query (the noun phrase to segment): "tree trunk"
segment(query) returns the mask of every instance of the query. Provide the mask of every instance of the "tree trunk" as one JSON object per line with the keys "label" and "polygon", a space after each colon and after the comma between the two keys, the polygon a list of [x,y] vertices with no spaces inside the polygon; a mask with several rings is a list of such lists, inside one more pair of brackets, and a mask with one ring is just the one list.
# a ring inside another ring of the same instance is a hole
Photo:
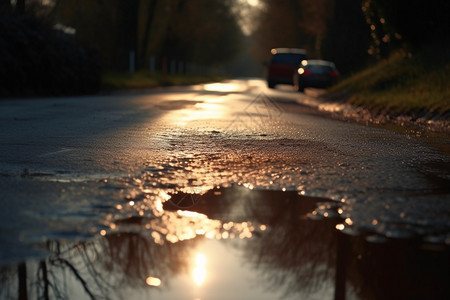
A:
{"label": "tree trunk", "polygon": [[20,14],[24,14],[25,12],[25,4],[26,0],[17,0],[16,4],[15,11]]}
{"label": "tree trunk", "polygon": [[50,299],[49,296],[49,290],[50,282],[48,276],[48,271],[47,266],[45,261],[41,261],[40,263],[40,267],[42,274],[42,280],[44,285],[43,298],[43,299],[47,300]]}
{"label": "tree trunk", "polygon": [[138,28],[138,16],[139,0],[129,0],[125,1],[119,1],[119,7],[118,11],[120,15],[119,17],[120,23],[118,27],[120,32],[118,41],[119,41],[118,47],[122,50],[120,61],[122,62],[122,69],[127,69],[126,65],[128,64],[129,60],[128,60],[130,52],[134,52],[136,55],[137,46],[138,42],[137,41],[138,36],[137,32]]}
{"label": "tree trunk", "polygon": [[10,0],[0,0],[0,13],[5,12],[11,12],[12,10],[12,9],[11,5]]}
{"label": "tree trunk", "polygon": [[27,286],[27,273],[26,264],[23,262],[18,265],[18,283],[19,281],[18,288],[18,299],[20,300],[24,300],[28,299]]}
{"label": "tree trunk", "polygon": [[144,35],[143,37],[142,44],[138,58],[139,58],[139,64],[142,68],[145,65],[147,56],[148,46],[150,38],[150,32],[155,14],[156,9],[158,2],[158,0],[151,0],[149,6],[148,10],[148,14],[144,31]]}

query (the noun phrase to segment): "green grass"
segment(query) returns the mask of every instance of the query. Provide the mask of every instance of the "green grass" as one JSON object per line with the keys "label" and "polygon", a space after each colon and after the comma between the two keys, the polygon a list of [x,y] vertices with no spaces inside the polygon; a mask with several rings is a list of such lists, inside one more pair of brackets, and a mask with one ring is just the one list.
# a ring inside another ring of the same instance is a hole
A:
{"label": "green grass", "polygon": [[126,72],[121,73],[115,72],[107,72],[102,75],[102,90],[105,91],[132,90],[142,90],[165,86],[175,86],[197,84],[222,80],[224,78],[213,75],[170,75],[158,73],[151,74],[147,71],[138,71],[133,74]]}
{"label": "green grass", "polygon": [[326,97],[343,98],[352,105],[364,107],[376,112],[394,114],[417,115],[424,115],[429,114],[448,117],[450,110],[450,55],[437,52],[428,49],[414,56],[400,51],[388,58],[343,80],[328,90]]}

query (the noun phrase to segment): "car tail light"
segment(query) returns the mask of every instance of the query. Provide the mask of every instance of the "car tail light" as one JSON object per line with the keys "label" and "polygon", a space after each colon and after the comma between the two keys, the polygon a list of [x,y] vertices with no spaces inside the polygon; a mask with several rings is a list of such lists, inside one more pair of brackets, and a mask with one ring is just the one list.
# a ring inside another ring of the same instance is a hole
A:
{"label": "car tail light", "polygon": [[335,78],[339,77],[339,73],[336,71],[330,71],[330,73],[329,73],[331,77]]}
{"label": "car tail light", "polygon": [[299,70],[298,68],[298,73],[302,76],[307,76],[312,75],[312,71],[308,69],[300,68]]}

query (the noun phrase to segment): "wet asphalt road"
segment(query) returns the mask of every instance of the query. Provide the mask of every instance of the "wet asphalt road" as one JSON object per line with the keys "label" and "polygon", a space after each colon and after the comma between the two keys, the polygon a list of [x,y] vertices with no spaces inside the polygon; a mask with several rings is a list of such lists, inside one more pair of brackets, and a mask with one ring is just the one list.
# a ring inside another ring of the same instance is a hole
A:
{"label": "wet asphalt road", "polygon": [[[249,191],[264,190],[322,199],[326,203],[314,205],[309,214],[311,218],[326,218],[338,215],[343,221],[338,229],[350,234],[370,232],[377,241],[389,238],[418,238],[425,242],[448,247],[450,243],[450,204],[449,175],[450,157],[438,145],[449,145],[450,139],[444,135],[431,137],[415,131],[394,131],[331,119],[316,111],[317,103],[312,90],[303,95],[284,88],[269,91],[261,80],[235,80],[227,82],[178,88],[159,89],[145,92],[73,98],[1,100],[0,106],[0,199],[2,206],[0,213],[0,262],[9,263],[47,256],[47,251],[31,246],[46,241],[85,241],[115,230],[119,221],[139,217],[160,220],[158,234],[151,235],[156,245],[161,238],[174,244],[187,238],[178,232],[172,232],[169,225],[193,217],[182,215],[168,223],[162,205],[169,200],[177,209],[199,211],[193,207],[200,201],[195,197],[177,198],[173,195],[203,195],[213,191],[240,186]],[[194,236],[205,235],[203,227],[194,232]],[[333,110],[332,104],[320,104],[327,111]],[[226,216],[216,217],[225,224]],[[245,237],[246,230],[235,229]],[[255,293],[254,298],[263,299]]]}

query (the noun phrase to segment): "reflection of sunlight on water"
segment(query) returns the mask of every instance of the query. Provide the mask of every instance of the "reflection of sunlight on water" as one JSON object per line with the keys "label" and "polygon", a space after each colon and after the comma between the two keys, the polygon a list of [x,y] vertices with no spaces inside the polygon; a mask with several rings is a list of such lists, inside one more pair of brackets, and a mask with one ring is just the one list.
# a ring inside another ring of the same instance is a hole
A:
{"label": "reflection of sunlight on water", "polygon": [[[152,238],[155,244],[162,245],[166,243],[175,243],[200,237],[212,240],[243,239],[253,238],[255,232],[261,232],[266,230],[266,226],[248,221],[236,222],[212,218],[208,215],[188,210],[189,207],[177,206],[177,200],[184,195],[190,196],[194,190],[197,201],[210,190],[215,188],[212,183],[214,180],[208,177],[206,169],[189,166],[189,172],[180,177],[178,170],[179,162],[170,162],[166,167],[172,169],[170,164],[174,163],[173,180],[170,174],[159,173],[160,168],[151,168],[152,172],[147,173],[139,180],[133,179],[127,189],[125,184],[121,186],[123,190],[123,201],[114,205],[115,212],[107,216],[104,225],[108,227],[99,230],[99,235],[105,236],[110,233],[140,230],[148,231],[147,236]],[[207,182],[198,183],[190,180],[194,178],[204,178]],[[246,185],[242,191],[250,191],[254,185]],[[211,192],[212,195],[221,195],[221,191],[218,189]],[[192,163],[189,159],[185,158],[181,165]],[[169,207],[173,206],[178,210],[165,209],[166,202]]]}
{"label": "reflection of sunlight on water", "polygon": [[195,267],[193,270],[193,276],[195,284],[198,286],[202,285],[206,278],[206,257],[204,254],[200,253],[196,255],[195,260]]}
{"label": "reflection of sunlight on water", "polygon": [[182,210],[178,210],[177,212],[180,216],[187,217],[195,218],[200,219],[206,219],[207,217],[206,215],[191,211]]}
{"label": "reflection of sunlight on water", "polygon": [[345,227],[345,225],[343,224],[337,224],[335,228],[342,231]]}
{"label": "reflection of sunlight on water", "polygon": [[[213,219],[204,214],[187,210],[170,211],[163,208],[163,202],[167,201],[170,196],[163,192],[159,196],[146,197],[144,200],[148,200],[152,199],[154,201],[147,201],[147,205],[117,205],[118,215],[109,217],[108,230],[104,229],[100,231],[100,235],[105,236],[109,233],[120,232],[130,230],[134,226],[136,221],[135,216],[144,217],[138,220],[143,230],[152,231],[149,235],[156,244],[162,245],[167,242],[172,243],[176,243],[181,241],[194,239],[198,237],[204,237],[211,240],[234,239],[234,238],[245,239],[251,238],[256,231],[266,231],[266,225],[254,225],[251,221],[235,222],[224,222],[220,220]],[[115,221],[122,219],[121,214],[128,216],[129,221]]]}
{"label": "reflection of sunlight on water", "polygon": [[156,287],[161,285],[161,283],[162,283],[160,279],[156,277],[152,277],[150,276],[146,278],[146,283],[147,285]]}

